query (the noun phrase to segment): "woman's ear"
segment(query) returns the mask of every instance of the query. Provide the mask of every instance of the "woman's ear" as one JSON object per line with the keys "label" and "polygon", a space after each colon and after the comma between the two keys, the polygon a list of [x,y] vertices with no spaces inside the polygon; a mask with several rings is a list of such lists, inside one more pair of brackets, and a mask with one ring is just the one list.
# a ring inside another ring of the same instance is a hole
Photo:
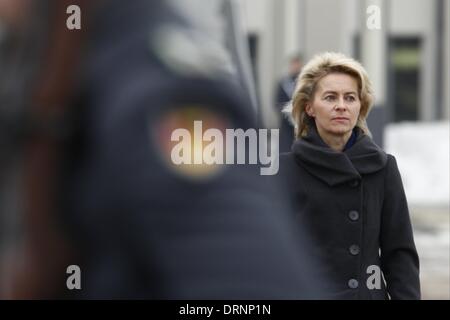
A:
{"label": "woman's ear", "polygon": [[309,102],[305,105],[305,112],[306,112],[308,116],[313,117],[314,117],[313,109],[312,108]]}

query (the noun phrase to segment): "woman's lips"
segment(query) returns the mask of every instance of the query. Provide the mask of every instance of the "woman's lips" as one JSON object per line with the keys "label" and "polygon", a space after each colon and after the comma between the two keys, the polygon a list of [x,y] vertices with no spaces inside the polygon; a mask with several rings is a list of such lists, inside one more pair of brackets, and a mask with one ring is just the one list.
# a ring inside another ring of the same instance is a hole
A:
{"label": "woman's lips", "polygon": [[344,122],[345,121],[349,121],[349,118],[345,117],[335,117],[331,119],[335,121],[340,121]]}

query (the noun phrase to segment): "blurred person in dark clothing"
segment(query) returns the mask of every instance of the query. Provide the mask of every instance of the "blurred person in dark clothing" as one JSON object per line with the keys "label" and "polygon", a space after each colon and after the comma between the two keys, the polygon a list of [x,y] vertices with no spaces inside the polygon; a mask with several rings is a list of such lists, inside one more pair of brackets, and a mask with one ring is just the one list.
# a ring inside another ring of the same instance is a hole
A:
{"label": "blurred person in dark clothing", "polygon": [[[255,115],[245,94],[217,60],[216,51],[204,46],[201,34],[193,33],[185,19],[162,0],[143,1],[103,0],[88,7],[87,1],[46,1],[55,16],[56,30],[47,42],[47,54],[36,77],[37,87],[26,108],[40,124],[23,147],[27,156],[25,174],[25,201],[23,258],[15,262],[8,288],[2,288],[8,298],[48,298],[54,297],[109,298],[206,299],[297,299],[318,297],[320,281],[310,275],[316,266],[306,254],[307,239],[305,231],[293,225],[282,190],[273,184],[263,183],[255,166],[196,165],[176,167],[170,162],[171,133],[178,128],[190,128],[191,121],[202,120],[206,128],[251,128],[255,126]],[[79,3],[84,16],[82,31],[67,31],[58,10],[71,3]],[[73,264],[81,267],[81,291],[70,292],[64,288],[65,267]]]}
{"label": "blurred person in dark clothing", "polygon": [[292,56],[289,62],[289,67],[288,74],[281,79],[280,80],[277,87],[276,100],[276,110],[280,117],[280,146],[279,148],[280,152],[289,152],[291,148],[292,144],[294,140],[294,128],[293,124],[289,121],[287,117],[282,111],[285,106],[291,101],[293,92],[294,92],[296,81],[302,67],[302,58],[300,54]]}
{"label": "blurred person in dark clothing", "polygon": [[277,93],[277,106],[281,106],[281,104],[284,104],[290,101],[295,88],[295,84],[302,67],[302,60],[301,55],[297,54],[297,55],[292,56],[289,62],[289,67],[288,74],[279,81]]}

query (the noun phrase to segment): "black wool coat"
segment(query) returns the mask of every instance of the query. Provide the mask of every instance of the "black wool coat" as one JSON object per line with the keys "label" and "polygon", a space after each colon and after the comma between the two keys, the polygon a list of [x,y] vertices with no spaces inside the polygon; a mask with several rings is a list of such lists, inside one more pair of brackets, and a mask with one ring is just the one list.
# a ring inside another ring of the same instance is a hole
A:
{"label": "black wool coat", "polygon": [[[419,261],[415,246],[407,203],[399,171],[394,157],[385,153],[366,135],[357,127],[357,139],[353,146],[342,152],[337,152],[328,147],[322,140],[314,126],[306,137],[296,140],[290,153],[281,155],[279,176],[287,185],[298,223],[308,230],[313,244],[310,249],[312,257],[321,264],[317,271],[321,276],[328,279],[324,286],[326,299],[420,299]],[[384,278],[379,279],[381,273]]]}

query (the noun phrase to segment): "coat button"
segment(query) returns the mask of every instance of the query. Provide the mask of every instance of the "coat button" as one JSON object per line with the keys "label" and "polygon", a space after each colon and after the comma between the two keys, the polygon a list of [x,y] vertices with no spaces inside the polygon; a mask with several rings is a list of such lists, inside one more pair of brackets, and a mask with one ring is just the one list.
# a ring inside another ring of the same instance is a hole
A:
{"label": "coat button", "polygon": [[354,188],[358,186],[359,185],[359,181],[355,179],[356,180],[352,180],[349,184],[352,188]]}
{"label": "coat button", "polygon": [[350,279],[348,282],[349,289],[350,288],[354,289],[358,288],[359,284],[357,280],[355,279]]}
{"label": "coat button", "polygon": [[355,221],[357,221],[359,219],[359,215],[358,211],[353,210],[349,212],[348,215],[350,219],[350,220]]}
{"label": "coat button", "polygon": [[360,252],[360,247],[357,245],[351,245],[349,248],[350,253],[353,255],[358,255]]}

